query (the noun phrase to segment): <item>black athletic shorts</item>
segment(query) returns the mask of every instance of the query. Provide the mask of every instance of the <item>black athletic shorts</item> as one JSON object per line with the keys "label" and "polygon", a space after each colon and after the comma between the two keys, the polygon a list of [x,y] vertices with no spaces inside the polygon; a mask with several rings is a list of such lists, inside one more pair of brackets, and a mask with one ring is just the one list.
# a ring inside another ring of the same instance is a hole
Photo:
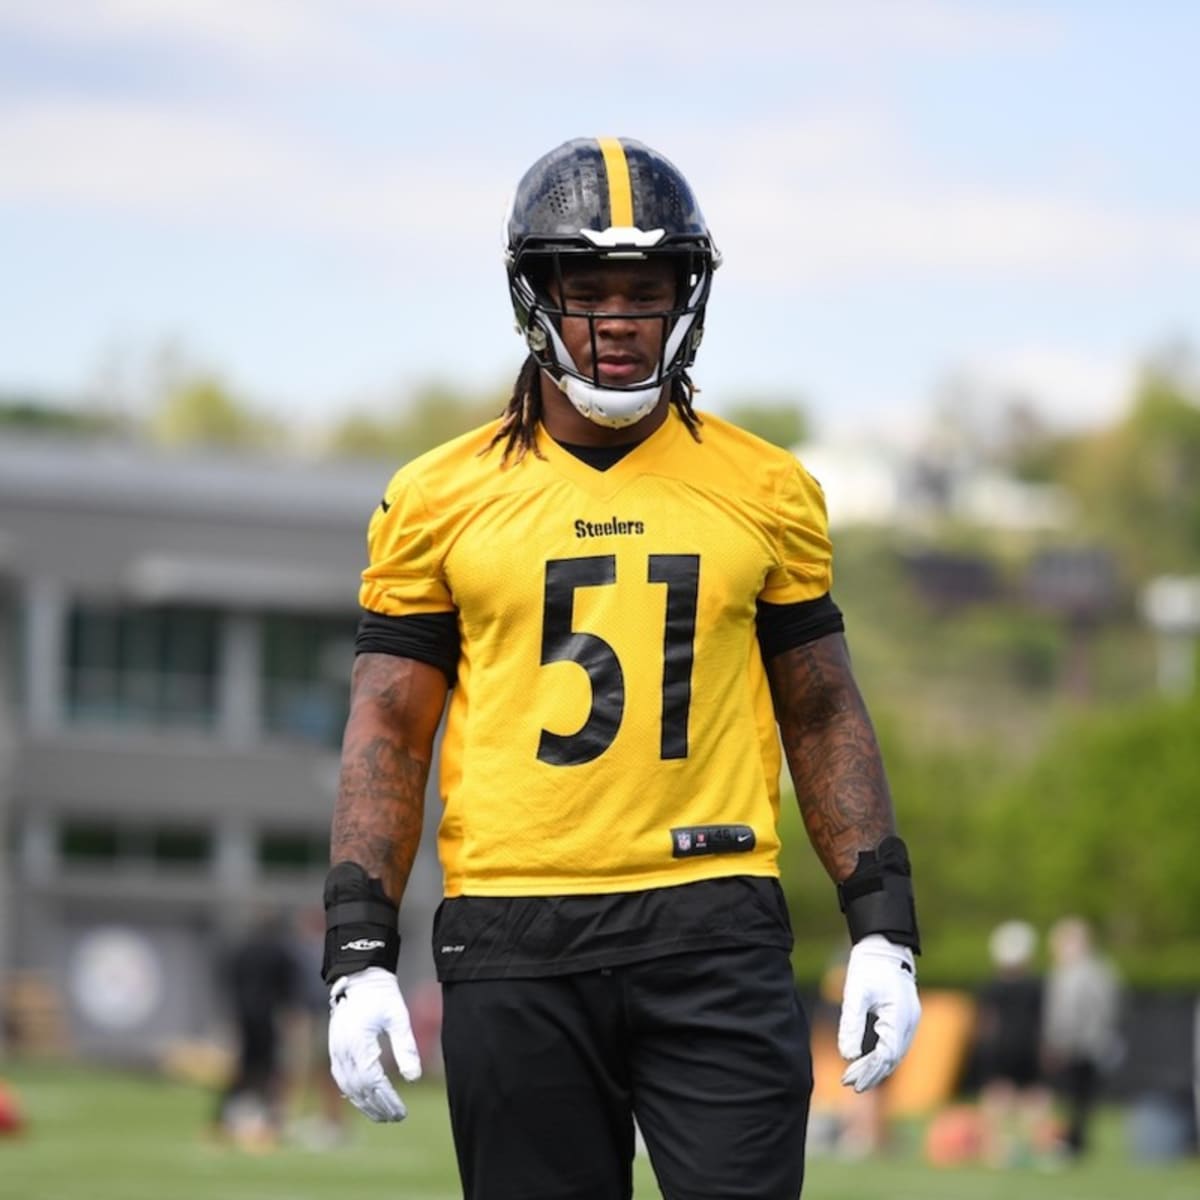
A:
{"label": "black athletic shorts", "polygon": [[796,1200],[802,1188],[807,1117],[812,1081],[808,1023],[797,995],[786,950],[753,946],[682,954],[622,966],[551,977],[445,982],[442,1038],[452,1125],[465,1200],[627,1200],[631,1195],[635,1116],[665,1200]]}

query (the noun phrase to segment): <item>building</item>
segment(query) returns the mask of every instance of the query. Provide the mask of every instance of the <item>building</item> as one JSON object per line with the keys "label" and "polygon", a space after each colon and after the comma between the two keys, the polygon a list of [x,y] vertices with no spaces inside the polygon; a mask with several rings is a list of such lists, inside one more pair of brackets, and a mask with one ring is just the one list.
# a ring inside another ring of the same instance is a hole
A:
{"label": "building", "polygon": [[957,454],[931,447],[918,450],[874,437],[849,441],[810,442],[794,448],[803,465],[823,485],[833,529],[865,525],[918,532],[937,522],[950,520],[983,529],[1030,534],[1064,531],[1075,517],[1068,497],[1059,485],[1019,480],[970,455]]}
{"label": "building", "polygon": [[[179,1040],[208,1036],[221,1022],[216,963],[230,936],[265,909],[287,916],[320,902],[357,612],[357,580],[365,560],[365,524],[387,481],[389,466],[160,452],[123,443],[43,439],[0,433],[0,700],[0,860],[0,977],[11,1009],[38,980],[38,1007],[57,1006],[69,1048],[84,1055],[139,1057]],[[441,890],[430,818],[405,905],[402,982],[409,987],[433,974],[427,927]]]}

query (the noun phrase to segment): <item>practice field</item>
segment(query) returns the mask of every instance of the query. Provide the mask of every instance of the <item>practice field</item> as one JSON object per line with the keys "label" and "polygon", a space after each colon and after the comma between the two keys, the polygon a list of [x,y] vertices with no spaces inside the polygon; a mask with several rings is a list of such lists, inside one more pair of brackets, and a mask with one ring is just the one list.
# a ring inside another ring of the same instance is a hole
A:
{"label": "practice field", "polygon": [[[455,1200],[458,1196],[444,1097],[436,1083],[405,1088],[411,1117],[400,1127],[376,1127],[352,1113],[348,1143],[322,1153],[291,1146],[264,1153],[249,1153],[214,1144],[206,1134],[213,1096],[198,1088],[134,1075],[4,1062],[0,1073],[18,1092],[30,1123],[22,1137],[0,1137],[0,1196],[7,1200],[292,1200]],[[1134,1195],[1159,1200],[1193,1200],[1200,1195],[1200,1163],[1165,1168],[1131,1165],[1124,1159],[1119,1120],[1111,1113],[1101,1125],[1102,1143],[1093,1162],[1051,1173],[1037,1170],[929,1169],[918,1159],[919,1130],[902,1130],[901,1148],[888,1160],[855,1164],[818,1160],[810,1163],[805,1200],[1125,1200]],[[641,1200],[660,1197],[645,1159],[638,1160],[636,1197]]]}

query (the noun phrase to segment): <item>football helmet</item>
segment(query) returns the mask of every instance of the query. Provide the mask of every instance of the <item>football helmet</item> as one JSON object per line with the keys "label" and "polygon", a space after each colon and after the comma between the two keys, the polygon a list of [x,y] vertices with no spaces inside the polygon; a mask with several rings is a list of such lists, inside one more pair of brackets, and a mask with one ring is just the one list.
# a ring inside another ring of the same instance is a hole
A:
{"label": "football helmet", "polygon": [[[721,259],[687,180],[665,156],[635,140],[623,138],[578,138],[562,144],[532,164],[519,183],[507,217],[505,260],[516,325],[537,362],[584,416],[602,425],[619,428],[636,422],[653,410],[665,386],[693,362],[701,337],[713,272]],[[587,318],[594,347],[596,320],[608,314],[567,310],[562,283],[564,261],[579,256],[618,261],[666,257],[676,269],[676,304],[669,310],[637,314],[631,319],[663,322],[662,348],[657,366],[649,377],[621,386],[601,383],[597,367],[585,374],[574,361],[560,336],[563,317]]]}

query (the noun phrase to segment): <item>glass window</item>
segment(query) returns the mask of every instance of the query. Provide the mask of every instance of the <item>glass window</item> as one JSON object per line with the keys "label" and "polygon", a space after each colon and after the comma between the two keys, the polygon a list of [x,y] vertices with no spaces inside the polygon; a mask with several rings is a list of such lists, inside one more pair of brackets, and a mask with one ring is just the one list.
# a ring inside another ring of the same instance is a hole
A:
{"label": "glass window", "polygon": [[68,817],[61,822],[58,832],[59,855],[64,861],[77,863],[156,864],[167,868],[210,863],[213,857],[213,837],[211,831],[204,828],[178,825],[157,826],[84,817]]}
{"label": "glass window", "polygon": [[18,649],[24,644],[23,611],[0,581],[0,722],[4,721],[6,711],[8,719],[12,719],[23,698],[22,671]]}
{"label": "glass window", "polygon": [[218,615],[212,610],[180,608],[131,608],[112,605],[78,604],[71,613],[68,646],[67,703],[70,718],[81,722],[210,728],[216,715],[218,637]]}
{"label": "glass window", "polygon": [[160,828],[151,831],[149,839],[149,856],[156,862],[166,865],[207,863],[213,858],[213,840],[211,832],[203,829],[175,828]]}
{"label": "glass window", "polygon": [[340,742],[348,713],[349,683],[356,619],[272,615],[263,619],[264,728],[271,734],[336,749]]}
{"label": "glass window", "polygon": [[301,871],[327,869],[329,865],[329,832],[327,828],[319,830],[265,830],[259,834],[257,856],[260,867],[267,872]]}
{"label": "glass window", "polygon": [[117,826],[110,822],[83,820],[64,821],[59,830],[59,853],[62,858],[77,861],[112,862],[121,856],[121,833]]}

